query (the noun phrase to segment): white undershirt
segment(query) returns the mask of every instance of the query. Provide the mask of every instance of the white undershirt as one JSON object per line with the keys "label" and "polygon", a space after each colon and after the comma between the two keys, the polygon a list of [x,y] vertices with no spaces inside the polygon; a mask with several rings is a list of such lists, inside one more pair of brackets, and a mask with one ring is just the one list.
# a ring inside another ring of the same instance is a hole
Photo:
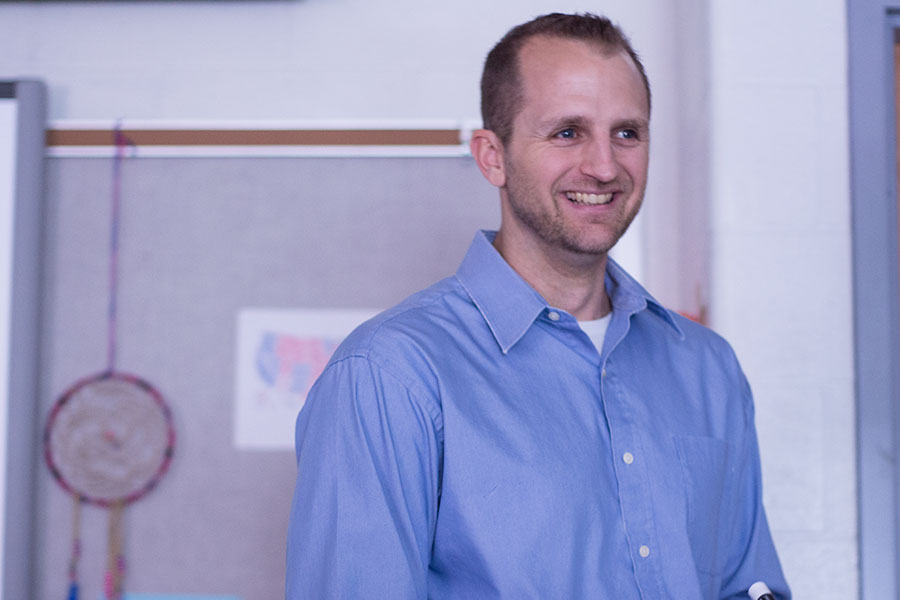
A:
{"label": "white undershirt", "polygon": [[597,349],[598,353],[602,353],[603,344],[605,336],[611,317],[611,312],[605,316],[598,319],[578,322],[583,331],[587,334]]}

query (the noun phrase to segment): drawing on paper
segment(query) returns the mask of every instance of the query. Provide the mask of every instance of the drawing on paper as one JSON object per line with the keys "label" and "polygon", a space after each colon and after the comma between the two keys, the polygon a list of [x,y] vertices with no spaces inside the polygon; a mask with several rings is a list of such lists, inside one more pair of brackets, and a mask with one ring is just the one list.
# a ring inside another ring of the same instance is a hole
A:
{"label": "drawing on paper", "polygon": [[374,310],[324,310],[244,309],[238,313],[235,396],[235,446],[245,449],[293,449],[294,422],[311,388],[340,342],[357,326],[375,314]]}

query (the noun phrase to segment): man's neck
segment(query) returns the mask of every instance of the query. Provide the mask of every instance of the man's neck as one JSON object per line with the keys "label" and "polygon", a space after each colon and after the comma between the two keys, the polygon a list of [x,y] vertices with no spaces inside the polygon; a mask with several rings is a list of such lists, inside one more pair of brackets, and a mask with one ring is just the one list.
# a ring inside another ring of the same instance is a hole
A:
{"label": "man's neck", "polygon": [[589,255],[556,248],[551,249],[522,244],[517,246],[504,236],[500,231],[494,241],[494,246],[512,268],[542,296],[550,305],[565,310],[580,320],[591,320],[603,317],[611,311],[611,304],[605,288],[606,254]]}

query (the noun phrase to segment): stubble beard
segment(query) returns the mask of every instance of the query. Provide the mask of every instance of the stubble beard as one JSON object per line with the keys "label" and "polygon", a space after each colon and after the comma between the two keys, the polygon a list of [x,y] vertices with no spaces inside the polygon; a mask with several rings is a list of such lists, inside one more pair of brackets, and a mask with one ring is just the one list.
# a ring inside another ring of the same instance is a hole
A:
{"label": "stubble beard", "polygon": [[520,178],[515,176],[515,169],[510,170],[507,164],[507,182],[506,187],[508,204],[514,216],[549,247],[561,249],[571,253],[594,257],[605,256],[615,245],[636,217],[640,203],[629,213],[615,217],[611,222],[603,223],[585,224],[585,228],[603,228],[608,234],[600,236],[593,236],[586,232],[582,234],[573,226],[565,222],[557,203],[570,201],[566,199],[555,198],[552,206],[543,207],[540,201],[540,192],[530,185],[522,183]]}

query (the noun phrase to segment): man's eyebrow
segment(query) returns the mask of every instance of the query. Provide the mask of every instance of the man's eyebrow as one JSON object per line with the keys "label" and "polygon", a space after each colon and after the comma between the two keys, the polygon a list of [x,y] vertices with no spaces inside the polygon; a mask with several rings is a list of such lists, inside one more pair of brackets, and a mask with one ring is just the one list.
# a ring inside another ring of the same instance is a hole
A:
{"label": "man's eyebrow", "polygon": [[562,116],[554,116],[543,120],[539,122],[539,125],[542,130],[569,127],[587,127],[590,122],[588,119],[580,115],[574,115],[568,116],[564,115]]}
{"label": "man's eyebrow", "polygon": [[649,129],[649,120],[641,118],[637,118],[633,119],[625,119],[621,121],[617,124],[617,129],[634,129],[643,131]]}
{"label": "man's eyebrow", "polygon": [[[541,131],[560,129],[567,127],[588,128],[592,121],[581,115],[563,115],[548,118],[539,122],[539,127]],[[637,117],[635,118],[625,118],[615,124],[615,129],[626,129],[649,130],[649,120],[644,118]]]}

